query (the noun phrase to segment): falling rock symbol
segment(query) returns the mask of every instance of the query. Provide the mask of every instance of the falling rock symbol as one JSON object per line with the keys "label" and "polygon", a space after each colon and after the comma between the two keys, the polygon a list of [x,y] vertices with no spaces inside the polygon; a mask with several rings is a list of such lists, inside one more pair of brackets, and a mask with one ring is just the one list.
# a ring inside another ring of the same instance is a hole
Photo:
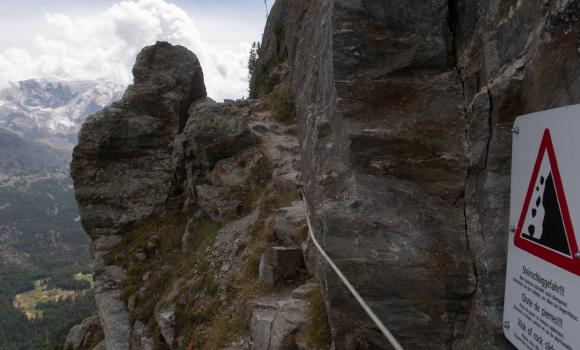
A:
{"label": "falling rock symbol", "polygon": [[567,194],[564,187],[549,129],[545,129],[536,161],[532,169],[531,178],[523,204],[519,220],[515,230],[514,243],[516,247],[543,260],[549,264],[557,266],[580,277],[580,259],[576,258],[580,253],[567,201]]}
{"label": "falling rock symbol", "polygon": [[546,177],[540,176],[538,180],[538,184],[535,189],[534,198],[537,198],[532,204],[522,232],[522,237],[545,247],[569,256],[571,255],[569,244],[565,230],[562,216],[552,175],[551,170]]}

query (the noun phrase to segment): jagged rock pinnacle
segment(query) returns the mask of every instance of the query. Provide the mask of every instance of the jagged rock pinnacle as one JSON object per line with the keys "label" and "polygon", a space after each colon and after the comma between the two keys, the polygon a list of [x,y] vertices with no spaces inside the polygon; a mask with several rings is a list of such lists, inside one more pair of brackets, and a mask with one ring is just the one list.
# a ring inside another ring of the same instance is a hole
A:
{"label": "jagged rock pinnacle", "polygon": [[129,87],[120,101],[89,118],[80,131],[78,145],[74,151],[71,170],[84,228],[93,238],[103,234],[113,234],[147,216],[167,198],[172,179],[171,160],[174,136],[184,127],[188,117],[188,107],[195,100],[206,96],[202,69],[197,58],[192,52],[181,46],[174,46],[165,42],[158,42],[152,46],[145,47],[138,56],[133,71],[135,83]]}

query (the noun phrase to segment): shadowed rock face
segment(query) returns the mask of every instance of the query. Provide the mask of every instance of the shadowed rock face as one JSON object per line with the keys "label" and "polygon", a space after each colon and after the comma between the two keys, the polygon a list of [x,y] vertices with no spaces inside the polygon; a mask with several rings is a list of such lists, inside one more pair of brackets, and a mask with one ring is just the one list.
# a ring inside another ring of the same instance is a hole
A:
{"label": "shadowed rock face", "polygon": [[[263,36],[259,68],[266,71],[287,58],[297,113],[307,192],[318,237],[344,272],[407,349],[511,349],[503,336],[501,324],[506,255],[506,229],[508,225],[511,141],[511,124],[519,114],[580,102],[580,60],[577,52],[580,24],[573,19],[580,9],[580,1],[557,1],[549,5],[542,1],[446,1],[336,0],[332,1],[280,0],[275,3]],[[321,264],[320,269],[336,349],[383,349],[389,347],[331,270]]]}
{"label": "shadowed rock face", "polygon": [[83,226],[89,235],[94,238],[106,234],[115,234],[137,221],[150,215],[155,208],[166,200],[171,193],[173,173],[172,165],[173,141],[176,134],[184,128],[188,118],[188,109],[193,101],[206,96],[203,73],[196,56],[184,47],[159,42],[155,45],[144,48],[138,56],[133,70],[134,82],[126,91],[122,100],[96,114],[84,123],[79,135],[79,142],[74,151],[71,171]]}
{"label": "shadowed rock face", "polygon": [[[133,70],[134,82],[127,90],[122,100],[89,118],[81,128],[78,145],[74,150],[71,171],[83,226],[92,239],[91,250],[94,259],[95,281],[95,296],[101,323],[104,331],[106,348],[110,350],[125,350],[130,348],[130,335],[133,330],[127,305],[121,298],[120,290],[128,274],[122,266],[108,265],[104,258],[111,248],[121,241],[121,235],[130,227],[159,209],[175,191],[173,161],[174,137],[184,128],[188,118],[188,109],[192,102],[206,96],[202,70],[196,56],[184,47],[159,42],[154,45],[144,48],[138,56]],[[149,340],[144,335],[142,341]]]}

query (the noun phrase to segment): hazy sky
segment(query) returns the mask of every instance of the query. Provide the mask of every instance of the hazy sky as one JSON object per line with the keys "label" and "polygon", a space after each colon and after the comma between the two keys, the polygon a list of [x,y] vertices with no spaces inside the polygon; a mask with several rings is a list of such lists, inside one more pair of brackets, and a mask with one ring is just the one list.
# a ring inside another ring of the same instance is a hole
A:
{"label": "hazy sky", "polygon": [[250,43],[260,39],[266,16],[266,10],[263,0],[52,0],[1,0],[0,5],[0,86],[6,86],[8,82],[31,78],[58,77],[77,79],[105,79],[128,84],[132,78],[130,71],[136,55],[141,47],[152,44],[158,40],[165,40],[188,47],[198,55],[204,70],[209,95],[216,98],[237,98],[247,95],[247,60]]}

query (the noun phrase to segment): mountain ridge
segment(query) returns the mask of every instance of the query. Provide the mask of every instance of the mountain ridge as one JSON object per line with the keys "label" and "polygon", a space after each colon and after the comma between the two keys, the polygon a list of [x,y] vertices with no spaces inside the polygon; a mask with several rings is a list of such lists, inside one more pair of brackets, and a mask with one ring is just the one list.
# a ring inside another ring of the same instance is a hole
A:
{"label": "mountain ridge", "polygon": [[28,140],[48,145],[54,148],[71,150],[76,142],[76,136],[81,124],[89,115],[93,114],[121,97],[124,87],[121,85],[104,81],[63,80],[55,79],[31,79],[29,80],[12,83],[10,87],[0,90],[0,127],[11,131]]}

